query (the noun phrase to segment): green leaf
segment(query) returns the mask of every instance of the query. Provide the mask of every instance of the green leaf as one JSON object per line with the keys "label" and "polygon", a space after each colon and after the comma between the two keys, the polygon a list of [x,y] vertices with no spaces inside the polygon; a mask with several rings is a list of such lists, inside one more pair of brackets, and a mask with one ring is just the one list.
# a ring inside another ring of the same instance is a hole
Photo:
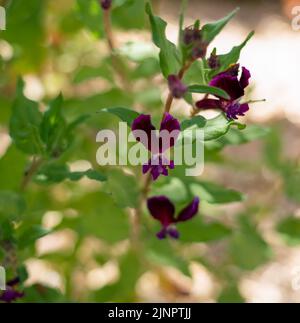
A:
{"label": "green leaf", "polygon": [[108,185],[109,191],[113,198],[116,204],[121,208],[126,207],[136,208],[138,204],[139,196],[139,186],[136,177],[131,175],[126,174],[120,170],[115,169],[109,171],[108,178]]}
{"label": "green leaf", "polygon": [[244,195],[241,193],[234,190],[228,189],[214,183],[200,181],[202,182],[195,182],[190,185],[191,192],[195,195],[200,197],[200,199],[212,204],[219,204],[226,203],[239,202],[244,200]]}
{"label": "green leaf", "polygon": [[196,116],[192,118],[184,120],[181,124],[181,131],[190,130],[196,128],[203,128],[206,124],[207,120],[202,116]]}
{"label": "green leaf", "polygon": [[157,181],[153,183],[151,193],[152,196],[159,195],[163,195],[167,197],[174,202],[179,202],[184,203],[188,201],[189,197],[187,189],[184,183],[181,179],[174,177],[168,177],[165,179],[160,180],[162,181]]}
{"label": "green leaf", "polygon": [[38,104],[26,98],[23,94],[24,84],[23,79],[18,81],[16,98],[13,105],[12,111],[12,115],[10,121],[10,134],[14,142],[19,149],[28,154],[43,154],[44,148],[39,132],[42,116],[38,108]]}
{"label": "green leaf", "polygon": [[211,94],[216,96],[221,97],[225,99],[230,99],[229,95],[223,90],[219,88],[211,86],[205,85],[190,85],[188,88],[189,92],[194,93],[200,93]]}
{"label": "green leaf", "polygon": [[111,244],[119,242],[128,239],[130,232],[128,215],[126,214],[124,210],[116,206],[112,197],[105,193],[98,190],[95,192],[87,193],[79,197],[77,196],[70,200],[66,201],[65,206],[67,208],[72,208],[78,212],[79,217],[74,219],[71,224],[66,218],[62,224],[64,227],[71,228],[79,234],[83,238],[87,236],[93,236],[103,240]]}
{"label": "green leaf", "polygon": [[221,138],[217,140],[224,145],[238,145],[254,141],[263,138],[268,135],[269,131],[270,131],[268,127],[256,125],[248,125],[245,129],[241,130],[234,128],[230,128],[226,136],[221,137]]}
{"label": "green leaf", "polygon": [[103,26],[102,20],[103,22],[103,15],[102,10],[97,0],[77,0],[77,10],[80,21],[81,20],[85,27],[86,27],[97,36],[99,37],[103,37],[104,33]]}
{"label": "green leaf", "polygon": [[114,115],[120,118],[122,121],[127,123],[130,128],[133,122],[139,115],[139,113],[133,110],[127,108],[119,107],[114,107],[112,108],[102,109],[101,112],[106,112]]}
{"label": "green leaf", "polygon": [[35,178],[36,181],[41,184],[48,184],[59,183],[65,180],[78,181],[84,177],[88,177],[89,179],[94,180],[101,182],[106,181],[107,177],[100,172],[92,169],[86,171],[78,172],[71,172],[68,166],[64,164],[60,164],[55,162],[51,162],[42,166]]}
{"label": "green leaf", "polygon": [[237,266],[243,269],[248,270],[252,270],[261,265],[267,262],[270,258],[272,254],[271,249],[261,236],[254,225],[250,222],[249,215],[244,215],[246,216],[241,216],[239,220],[240,224],[239,229],[235,229],[230,245],[229,251],[233,261]]}
{"label": "green leaf", "polygon": [[212,119],[207,120],[206,124],[204,128],[204,141],[208,141],[220,138],[221,137],[227,133],[232,125],[236,125],[240,130],[245,128],[246,126],[239,123],[235,121],[229,120],[227,119],[223,113]]}
{"label": "green leaf", "polygon": [[152,36],[154,44],[161,50],[159,55],[160,59],[160,64],[163,75],[167,78],[169,75],[178,73],[181,65],[180,60],[180,55],[175,45],[166,38],[166,29],[167,23],[159,17],[153,15],[152,9],[150,3],[146,3],[146,11],[149,16],[150,21],[152,30]]}
{"label": "green leaf", "polygon": [[237,285],[231,284],[224,289],[218,297],[218,303],[244,303],[245,301],[245,300],[240,293],[240,292]]}
{"label": "green leaf", "polygon": [[231,234],[231,230],[222,224],[218,222],[204,223],[199,216],[191,221],[177,225],[180,233],[180,240],[183,242],[189,242],[187,243],[196,242],[210,242],[220,240],[227,238]]}
{"label": "green leaf", "polygon": [[229,53],[221,55],[217,55],[220,63],[220,68],[213,70],[211,76],[213,76],[219,73],[228,69],[232,64],[236,64],[239,60],[241,51],[252,37],[253,37],[254,33],[253,31],[252,31],[243,42],[239,45],[232,48],[232,49]]}
{"label": "green leaf", "polygon": [[66,129],[66,123],[64,118],[62,114],[62,110],[63,98],[61,94],[51,102],[50,101],[49,109],[44,113],[42,121],[40,127],[40,131],[41,137],[44,142],[47,146],[47,150],[50,154],[58,150],[60,151],[66,149],[66,143],[64,143],[64,137]]}
{"label": "green leaf", "polygon": [[300,243],[300,219],[296,217],[292,216],[289,217],[284,219],[277,225],[277,231],[281,234],[283,238],[287,243],[291,245],[295,245]]}
{"label": "green leaf", "polygon": [[300,183],[300,170],[299,166],[295,163],[291,162],[285,162],[287,163],[283,164],[280,170],[284,183],[284,188],[286,196],[291,200],[300,203],[299,187]]}
{"label": "green leaf", "polygon": [[35,284],[28,287],[27,286],[24,292],[25,296],[21,300],[21,302],[30,303],[57,303],[64,302],[66,301],[60,291],[56,289],[41,285],[42,284]]}
{"label": "green leaf", "polygon": [[154,235],[150,238],[149,245],[147,243],[146,255],[149,261],[160,266],[166,266],[173,267],[177,269],[185,275],[190,276],[189,264],[179,255],[176,249],[172,247],[172,245],[168,239],[162,240],[164,241],[158,240]]}
{"label": "green leaf", "polygon": [[0,216],[12,220],[18,219],[24,212],[26,208],[26,204],[24,198],[18,194],[14,192],[8,191],[0,191]]}
{"label": "green leaf", "polygon": [[27,247],[32,244],[37,240],[47,235],[52,231],[37,225],[32,226],[25,229],[21,229],[18,235],[17,240],[18,245],[20,249]]}
{"label": "green leaf", "polygon": [[235,15],[238,12],[239,8],[237,8],[225,17],[215,22],[204,25],[202,29],[203,35],[203,39],[207,42],[209,43],[213,41],[213,40],[222,30],[226,25]]}

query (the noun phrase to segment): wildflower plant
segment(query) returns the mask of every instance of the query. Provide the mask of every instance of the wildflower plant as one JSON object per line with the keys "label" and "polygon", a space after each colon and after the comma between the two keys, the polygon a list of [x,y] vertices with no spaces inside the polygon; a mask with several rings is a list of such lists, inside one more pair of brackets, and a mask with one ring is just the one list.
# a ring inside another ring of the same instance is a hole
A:
{"label": "wildflower plant", "polygon": [[[255,78],[239,59],[241,51],[253,35],[252,31],[241,44],[233,47],[228,53],[220,54],[217,49],[210,50],[214,40],[236,14],[236,10],[220,20],[204,24],[198,20],[190,26],[185,25],[184,15],[186,3],[181,8],[177,45],[170,41],[166,34],[167,23],[155,13],[151,2],[139,0],[78,0],[69,16],[77,23],[64,28],[68,21],[62,21],[58,34],[51,30],[53,55],[63,49],[63,40],[69,33],[86,32],[95,39],[94,48],[101,38],[109,53],[101,56],[101,63],[96,66],[79,66],[67,75],[66,81],[76,86],[100,77],[110,88],[107,92],[78,97],[76,90],[68,91],[53,98],[49,96],[38,102],[27,98],[24,79],[19,78],[14,96],[10,106],[9,132],[12,143],[0,161],[2,176],[0,187],[0,254],[1,264],[7,269],[8,289],[0,294],[0,301],[44,301],[75,300],[77,293],[72,283],[77,272],[86,273],[82,252],[91,238],[103,241],[106,247],[102,253],[97,249],[89,256],[101,265],[112,259],[118,262],[120,277],[112,284],[79,296],[79,300],[103,301],[133,301],[138,299],[134,288],[142,274],[150,270],[163,274],[159,269],[163,266],[172,266],[186,275],[190,275],[189,261],[200,261],[197,255],[184,253],[185,248],[193,244],[231,239],[233,232],[231,227],[212,217],[210,205],[244,201],[243,194],[217,183],[204,181],[201,177],[186,177],[184,165],[177,165],[163,154],[174,147],[178,139],[187,129],[198,129],[204,131],[205,163],[217,161],[221,158],[221,150],[227,145],[244,143],[262,136],[265,132],[259,128],[246,127],[241,118],[249,109],[249,100],[245,99],[249,82]],[[125,121],[137,141],[151,154],[148,162],[139,166],[100,166],[95,162],[96,132],[103,128],[114,128],[116,121]],[[26,265],[30,257],[40,257],[51,264],[64,278],[66,286],[59,291],[44,285],[24,286],[28,276]],[[74,244],[69,252],[38,255],[36,248],[40,239],[64,230],[70,230],[75,234]],[[39,47],[34,60],[25,49],[19,60],[28,66],[11,61],[5,63],[5,71],[16,70],[22,75],[26,69],[43,74],[43,52]],[[131,42],[117,46],[116,35],[118,29],[137,29],[150,28],[154,45]],[[50,210],[60,213],[59,221],[49,229],[44,227],[44,217]],[[7,42],[26,47],[11,31],[9,24],[4,35]],[[70,164],[77,160],[89,160],[90,167],[84,170],[73,170]],[[176,131],[166,148],[161,145],[159,133]],[[18,1],[12,1],[13,5],[8,12],[9,17],[19,23],[15,10],[22,12]],[[245,231],[256,232],[254,227],[243,218],[240,225]],[[212,118],[205,118],[201,113],[208,109],[213,109],[219,114]],[[38,41],[45,38],[43,33],[35,35],[30,28],[25,31]],[[113,246],[127,241],[121,253],[113,252]],[[30,0],[32,7],[44,10],[42,2]],[[183,107],[180,112],[173,110],[175,102]],[[144,131],[147,135],[146,140],[139,136],[138,131]],[[34,22],[42,27],[41,22],[37,16]]]}

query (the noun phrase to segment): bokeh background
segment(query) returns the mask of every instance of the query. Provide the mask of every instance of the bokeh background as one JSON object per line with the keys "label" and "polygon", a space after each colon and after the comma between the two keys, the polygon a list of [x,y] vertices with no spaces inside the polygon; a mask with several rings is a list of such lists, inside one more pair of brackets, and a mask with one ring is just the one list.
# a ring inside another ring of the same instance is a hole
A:
{"label": "bokeh background", "polygon": [[[26,286],[37,283],[54,288],[43,300],[107,301],[111,300],[189,302],[243,301],[252,302],[298,302],[300,298],[300,171],[299,167],[300,149],[300,82],[300,32],[292,29],[292,8],[300,4],[298,0],[246,0],[242,1],[190,0],[187,11],[186,24],[191,24],[200,17],[202,23],[220,18],[238,6],[240,10],[237,16],[214,42],[219,52],[226,52],[244,40],[249,31],[255,30],[255,36],[243,51],[240,62],[252,72],[251,98],[267,100],[252,106],[245,119],[247,124],[258,124],[269,130],[263,139],[241,145],[228,146],[214,162],[206,163],[203,178],[243,192],[247,198],[242,202],[225,204],[203,203],[202,210],[208,222],[213,219],[233,229],[229,239],[192,244],[180,249],[186,260],[184,266],[181,259],[166,259],[166,255],[151,254],[160,266],[154,270],[145,271],[140,278],[135,279],[134,259],[119,260],[128,247],[128,222],[123,211],[116,208],[112,199],[99,191],[99,184],[83,179],[78,183],[65,182],[49,186],[32,185],[26,195],[30,212],[26,216],[29,223],[39,221],[54,232],[38,241],[31,249],[18,256],[25,261],[29,274]],[[101,21],[95,19],[86,19],[80,8],[82,1],[24,0],[0,1],[0,5],[8,7],[7,31],[0,31],[0,190],[14,190],[22,175],[27,159],[12,146],[8,131],[8,126],[17,78],[21,75],[25,81],[25,95],[32,100],[46,102],[63,91],[65,99],[64,111],[70,119],[85,113],[94,113],[95,117],[77,131],[74,146],[68,156],[68,163],[73,172],[88,169],[91,165],[97,168],[95,157],[96,150],[95,133],[103,127],[113,126],[115,120],[95,114],[99,109],[109,106],[129,106],[133,104],[139,109],[160,109],[167,94],[167,88],[153,60],[153,47],[142,0],[132,7],[122,8],[115,13],[116,42],[121,55],[129,59],[136,72],[132,77],[135,89],[135,98],[119,89],[118,80],[110,67],[106,43],[101,37]],[[174,0],[153,1],[155,11],[168,22],[167,35],[176,42],[177,36],[180,1]],[[44,297],[32,290],[28,294],[29,300],[40,301]],[[113,215],[123,217],[117,228],[108,219]],[[176,102],[175,111],[186,111],[183,102]],[[149,65],[141,67],[140,61],[146,56]]]}

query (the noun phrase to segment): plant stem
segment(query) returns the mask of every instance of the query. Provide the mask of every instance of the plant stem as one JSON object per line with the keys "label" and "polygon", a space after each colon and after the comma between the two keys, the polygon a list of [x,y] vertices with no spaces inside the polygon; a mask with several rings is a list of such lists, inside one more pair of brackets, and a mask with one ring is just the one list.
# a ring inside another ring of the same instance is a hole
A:
{"label": "plant stem", "polygon": [[25,173],[20,187],[20,190],[23,191],[26,189],[32,178],[39,169],[43,163],[45,161],[41,158],[38,158],[34,157],[32,163],[29,168]]}
{"label": "plant stem", "polygon": [[123,88],[127,91],[131,91],[130,82],[126,76],[124,72],[121,60],[119,58],[116,53],[115,43],[114,38],[113,31],[111,23],[111,9],[107,9],[109,10],[103,10],[103,19],[104,29],[107,41],[108,47],[110,51],[112,62],[112,66],[114,70],[118,76]]}
{"label": "plant stem", "polygon": [[[148,173],[145,181],[144,184],[138,206],[135,213],[135,218],[134,224],[135,228],[134,231],[137,236],[136,240],[139,241],[140,228],[140,224],[142,215],[142,209],[143,205],[147,199],[149,191],[150,191],[152,180],[151,175],[152,174]],[[163,121],[164,115],[166,112],[170,112],[174,98],[171,92],[169,92],[164,109],[164,110],[162,118]],[[185,73],[190,67],[192,63],[192,61],[190,61],[184,65],[179,72],[178,75],[179,78],[182,79]]]}

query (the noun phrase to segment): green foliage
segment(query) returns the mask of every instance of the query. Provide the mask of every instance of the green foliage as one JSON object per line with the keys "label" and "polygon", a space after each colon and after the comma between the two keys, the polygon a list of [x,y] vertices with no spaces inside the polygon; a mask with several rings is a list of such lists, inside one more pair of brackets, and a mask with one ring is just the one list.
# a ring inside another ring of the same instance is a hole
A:
{"label": "green foliage", "polygon": [[296,217],[291,216],[284,219],[278,223],[277,227],[277,231],[281,234],[283,238],[287,243],[292,245],[299,244],[300,242],[300,219]]}
{"label": "green foliage", "polygon": [[130,207],[134,208],[138,206],[139,192],[139,186],[137,182],[135,177],[131,175],[128,175],[121,171],[116,169],[109,172],[108,183],[109,190],[116,204],[121,207]]}
{"label": "green foliage", "polygon": [[208,182],[204,182],[199,182],[191,183],[190,188],[192,192],[195,196],[198,196],[203,200],[213,204],[219,204],[235,202],[239,202],[244,200],[244,195],[239,192],[222,187],[213,183]]}
{"label": "green foliage", "polygon": [[254,225],[247,216],[241,216],[239,229],[235,231],[231,240],[230,245],[230,253],[233,261],[236,265],[242,269],[248,270],[252,270],[261,265],[265,263],[270,259],[271,255],[271,251],[269,246],[261,236],[258,231]]}
{"label": "green foliage", "polygon": [[161,50],[159,55],[160,59],[160,64],[163,75],[167,78],[169,75],[178,73],[180,68],[180,56],[178,51],[175,45],[167,39],[165,34],[166,30],[167,23],[159,17],[153,15],[152,8],[148,2],[146,6],[146,11],[149,16],[150,21],[152,29],[152,36],[154,44]]}
{"label": "green foliage", "polygon": [[10,123],[10,134],[16,145],[19,149],[28,154],[44,154],[44,148],[39,132],[39,128],[41,124],[42,116],[38,108],[38,104],[37,103],[27,99],[23,94],[24,84],[22,80],[19,80],[17,87],[16,99],[15,100],[12,111],[12,115]]}
{"label": "green foliage", "polygon": [[245,47],[249,40],[254,36],[254,32],[251,32],[243,42],[239,45],[232,48],[231,51],[227,53],[222,55],[218,55],[218,59],[220,64],[220,67],[215,70],[211,71],[211,76],[213,76],[219,73],[219,72],[227,70],[230,66],[230,65],[235,64],[237,63],[240,57],[241,50]]}
{"label": "green foliage", "polygon": [[217,139],[221,137],[227,133],[230,129],[231,126],[237,126],[239,130],[243,130],[246,126],[239,123],[235,121],[228,121],[224,115],[220,113],[220,115],[212,119],[207,120],[206,124],[204,128],[204,137],[205,141],[208,141]]}
{"label": "green foliage", "polygon": [[229,99],[229,95],[223,90],[222,89],[210,86],[202,85],[190,85],[188,89],[189,89],[189,92],[194,93],[198,93],[211,94],[225,99]]}
{"label": "green foliage", "polygon": [[226,25],[235,15],[238,12],[239,8],[237,8],[229,14],[223,18],[215,22],[204,25],[202,29],[203,33],[203,39],[208,43],[210,43],[222,30]]}
{"label": "green foliage", "polygon": [[114,108],[103,109],[102,112],[107,112],[119,117],[120,120],[127,123],[130,128],[133,122],[139,115],[136,111],[125,108],[119,107],[112,107]]}

